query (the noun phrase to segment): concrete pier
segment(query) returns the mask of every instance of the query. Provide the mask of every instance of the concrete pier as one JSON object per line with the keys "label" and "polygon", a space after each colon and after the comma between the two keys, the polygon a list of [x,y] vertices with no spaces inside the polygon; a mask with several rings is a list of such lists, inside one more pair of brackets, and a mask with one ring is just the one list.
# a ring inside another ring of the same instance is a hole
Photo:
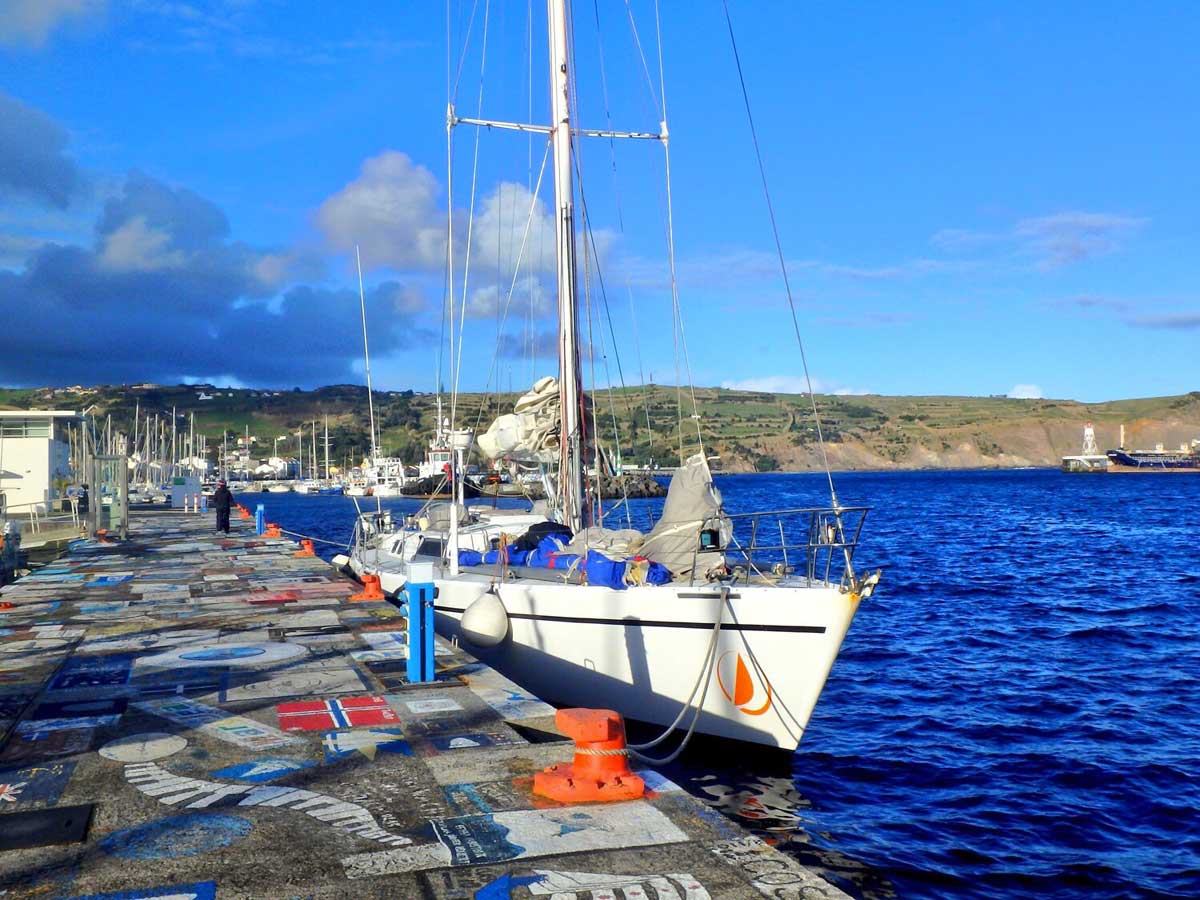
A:
{"label": "concrete pier", "polygon": [[532,776],[546,766],[571,760],[572,748],[555,730],[553,709],[458,649],[438,643],[436,684],[408,685],[403,617],[390,603],[350,601],[358,586],[288,540],[257,538],[249,522],[236,521],[230,537],[213,533],[213,516],[165,512],[133,513],[126,543],[88,543],[0,592],[0,897],[111,898],[483,897],[626,898],[839,897],[837,889],[651,771],[638,769],[651,789],[644,799],[608,804],[563,805],[532,794]]}

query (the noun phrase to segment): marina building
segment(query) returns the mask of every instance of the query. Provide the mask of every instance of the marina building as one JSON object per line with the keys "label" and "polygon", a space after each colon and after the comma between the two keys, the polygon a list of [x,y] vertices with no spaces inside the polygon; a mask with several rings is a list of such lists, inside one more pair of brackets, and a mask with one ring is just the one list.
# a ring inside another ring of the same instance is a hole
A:
{"label": "marina building", "polygon": [[67,434],[68,425],[79,420],[78,414],[72,411],[54,410],[0,410],[0,510],[7,508],[21,514],[47,512],[50,503],[59,496],[54,481],[70,478],[70,445]]}

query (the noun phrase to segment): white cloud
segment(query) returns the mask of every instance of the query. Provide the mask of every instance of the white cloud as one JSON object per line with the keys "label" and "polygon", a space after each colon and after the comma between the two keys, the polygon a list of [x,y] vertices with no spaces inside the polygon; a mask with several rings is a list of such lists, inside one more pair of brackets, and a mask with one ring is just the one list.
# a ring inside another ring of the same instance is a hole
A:
{"label": "white cloud", "polygon": [[23,44],[39,48],[51,33],[62,23],[70,19],[86,18],[102,14],[107,7],[107,0],[4,0],[0,5],[0,43],[12,45]]}
{"label": "white cloud", "polygon": [[1148,219],[1119,214],[1076,211],[1067,211],[1044,216],[1022,219],[1008,229],[990,232],[961,229],[944,229],[934,234],[930,240],[935,247],[950,253],[991,249],[1014,255],[1035,258],[1038,269],[1051,270],[1117,251],[1123,239],[1133,234],[1147,224]]}
{"label": "white cloud", "polygon": [[190,385],[197,384],[212,385],[219,389],[246,389],[252,386],[244,382],[235,376],[228,374],[204,375],[191,375],[185,374],[166,379],[170,383],[177,383]]}
{"label": "white cloud", "polygon": [[1013,386],[1008,392],[1007,396],[1011,399],[1043,399],[1043,392],[1039,385],[1026,383],[1020,383]]}
{"label": "white cloud", "polygon": [[445,215],[439,209],[440,184],[428,169],[413,162],[405,153],[386,151],[362,163],[360,176],[323,202],[317,213],[317,223],[332,246],[343,251],[353,251],[356,245],[360,246],[365,267],[382,267],[435,269],[445,264]]}
{"label": "white cloud", "polygon": [[[510,281],[518,260],[523,271],[549,272],[555,270],[555,252],[556,242],[554,226],[547,204],[534,196],[525,186],[511,182],[501,182],[493,192],[484,198],[473,224],[471,240],[472,266],[499,272],[506,282]],[[456,229],[455,242],[456,256],[466,252],[465,234],[466,222],[464,218]]]}
{"label": "white cloud", "polygon": [[181,251],[167,249],[172,240],[171,234],[148,225],[145,217],[138,215],[105,236],[99,259],[101,265],[113,271],[125,271],[148,272],[182,266],[186,261],[186,256]]}
{"label": "white cloud", "polygon": [[1041,257],[1039,264],[1042,268],[1053,269],[1094,256],[1110,253],[1118,248],[1118,239],[1137,230],[1146,223],[1145,219],[1106,213],[1064,212],[1048,216],[1023,220],[1017,223],[1013,231],[1017,237],[1028,241],[1032,250]]}
{"label": "white cloud", "polygon": [[1182,312],[1157,315],[1151,315],[1135,317],[1129,320],[1129,324],[1139,327],[1183,330],[1188,329],[1200,329],[1200,311],[1194,312]]}
{"label": "white cloud", "polygon": [[[364,268],[437,271],[444,268],[446,256],[446,212],[442,202],[443,187],[430,170],[412,161],[405,153],[389,150],[363,162],[360,176],[323,202],[315,217],[329,244],[342,251],[352,251],[357,243],[361,249]],[[504,181],[479,201],[473,223],[465,210],[454,210],[454,246],[457,271],[462,275],[470,235],[471,270],[475,277],[484,272],[488,281],[509,285],[519,260],[521,272],[552,272],[555,266],[555,231],[548,204],[534,197],[524,185]],[[597,235],[597,247],[603,252],[612,239],[605,233]]]}
{"label": "white cloud", "polygon": [[379,293],[380,300],[390,304],[393,311],[398,314],[409,315],[424,311],[428,305],[426,297],[419,289],[409,285],[389,283],[380,286],[376,289]]}
{"label": "white cloud", "polygon": [[[721,387],[725,389],[771,393],[800,394],[809,392],[807,383],[802,375],[772,375],[722,381]],[[812,378],[812,388],[815,393],[821,393],[839,395],[862,395],[874,393],[867,389],[849,387],[837,382]]]}
{"label": "white cloud", "polygon": [[497,319],[503,317],[507,306],[507,319],[509,323],[525,321],[531,314],[534,319],[541,319],[556,313],[556,299],[537,278],[523,277],[518,279],[509,302],[509,283],[502,285],[489,285],[472,290],[468,297],[466,315],[472,319]]}

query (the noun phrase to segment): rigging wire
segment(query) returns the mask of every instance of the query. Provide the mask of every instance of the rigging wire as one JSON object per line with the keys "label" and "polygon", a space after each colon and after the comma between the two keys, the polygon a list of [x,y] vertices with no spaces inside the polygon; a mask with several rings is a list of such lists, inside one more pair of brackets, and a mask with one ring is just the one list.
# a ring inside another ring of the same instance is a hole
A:
{"label": "rigging wire", "polygon": [[[590,377],[594,392],[597,384],[595,372],[595,344],[593,334],[593,309],[591,299],[591,255],[589,242],[585,240],[583,250],[584,301],[586,313],[587,331],[587,358],[590,369]],[[599,523],[603,522],[603,503],[600,490],[602,454],[599,443],[599,428],[596,421],[595,402],[594,398],[590,405],[592,432],[596,439],[593,455],[595,473],[591,504],[592,508],[591,521]],[[583,403],[583,411],[586,416],[588,410],[588,404]]]}
{"label": "rigging wire", "polygon": [[[590,214],[581,178],[578,183],[580,194],[580,205],[585,237],[585,252],[590,243],[593,257],[596,261],[596,274],[604,313],[613,345],[619,380],[624,391],[628,394],[628,389],[625,382],[615,330],[602,271],[599,266],[599,253],[596,246],[594,230],[591,223]],[[620,432],[616,417],[611,385],[611,375],[608,366],[606,350],[604,356],[606,375],[609,386],[609,400],[613,418],[614,437],[619,447]],[[627,485],[625,480],[621,479],[624,501],[628,502]],[[601,329],[601,338],[603,346],[603,329]],[[629,514],[627,506],[627,519]]]}
{"label": "rigging wire", "polygon": [[[665,90],[665,76],[659,7],[658,0],[655,0],[655,18],[662,117],[662,144],[664,151],[665,182],[667,206],[668,251],[673,312],[677,325],[679,344],[682,350],[692,408],[692,418],[695,423],[697,441],[701,456],[705,454],[695,387],[686,340],[685,328],[679,301],[678,284],[673,225],[673,202],[672,195],[667,106]],[[680,464],[684,463],[683,453],[682,412],[680,405]]]}
{"label": "rigging wire", "polygon": [[[727,0],[721,0],[739,80],[764,196],[766,203],[794,330],[798,345],[807,389],[811,403],[822,461],[828,482],[832,505],[835,510],[840,508],[829,463],[823,433],[822,424],[814,392],[794,298],[792,293],[784,254],[756,129]],[[838,516],[839,529],[842,517]]]}
{"label": "rigging wire", "polygon": [[448,96],[451,100],[456,99],[470,45],[470,40],[478,6],[478,0],[474,0],[464,39],[462,50],[454,79],[453,90],[449,90],[449,70],[450,62],[449,47],[450,25],[449,0],[447,0],[447,36]]}
{"label": "rigging wire", "polygon": [[[648,387],[646,382],[638,332],[635,306],[628,271],[624,272],[624,284],[629,310],[629,314],[647,429],[647,444],[652,454],[653,442],[653,428],[650,420]],[[607,83],[604,48],[600,23],[599,0],[592,0],[596,26],[599,69],[606,123],[610,132],[614,131]],[[623,237],[625,233],[623,211],[619,186],[615,138],[610,135],[608,141],[610,154],[611,176],[619,233]],[[614,335],[614,351],[617,355],[618,372],[620,372],[620,358]],[[605,306],[611,328],[611,316],[605,295]],[[626,389],[623,373],[620,373],[622,387]],[[631,451],[635,449],[633,436],[631,434]],[[627,401],[627,406],[632,412],[632,404]],[[632,9],[628,13],[632,21]],[[650,87],[653,97],[653,86],[651,82]],[[603,293],[603,283],[601,279],[601,289]],[[636,415],[632,418],[636,424]]]}
{"label": "rigging wire", "polygon": [[625,0],[626,9],[630,26],[648,88],[653,102],[657,118],[661,121],[665,116],[665,111],[654,89],[654,83],[636,24],[630,0]]}
{"label": "rigging wire", "polygon": [[[460,389],[462,354],[471,258],[471,251],[478,181],[478,163],[482,129],[477,127],[475,133],[472,173],[463,279],[459,315],[459,337],[454,375],[451,409],[451,422],[453,428],[457,425],[456,411]],[[490,0],[485,1],[477,106],[477,118],[482,118],[482,107],[487,57],[487,43],[490,12]]]}
{"label": "rigging wire", "polygon": [[[509,314],[518,279],[521,263],[524,258],[546,169],[552,144],[552,138],[547,137],[543,158],[534,190],[531,195],[530,206],[522,236],[521,245],[518,252],[517,264],[514,268],[513,277],[505,297],[501,327],[502,331]],[[493,351],[492,359],[484,389],[485,396],[491,390],[493,377],[498,378],[498,369],[500,346],[498,342]],[[477,430],[481,422],[484,404],[482,403],[474,426]]]}

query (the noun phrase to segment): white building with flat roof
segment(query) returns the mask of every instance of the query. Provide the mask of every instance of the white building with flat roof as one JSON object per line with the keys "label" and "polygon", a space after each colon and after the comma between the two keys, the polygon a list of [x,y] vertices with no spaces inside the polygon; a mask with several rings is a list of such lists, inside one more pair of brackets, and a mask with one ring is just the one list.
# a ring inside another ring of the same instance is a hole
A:
{"label": "white building with flat roof", "polygon": [[0,508],[6,507],[21,515],[34,511],[46,512],[50,502],[60,496],[54,486],[55,479],[70,479],[70,447],[67,435],[67,424],[78,421],[79,415],[73,411],[53,410],[0,410]]}

